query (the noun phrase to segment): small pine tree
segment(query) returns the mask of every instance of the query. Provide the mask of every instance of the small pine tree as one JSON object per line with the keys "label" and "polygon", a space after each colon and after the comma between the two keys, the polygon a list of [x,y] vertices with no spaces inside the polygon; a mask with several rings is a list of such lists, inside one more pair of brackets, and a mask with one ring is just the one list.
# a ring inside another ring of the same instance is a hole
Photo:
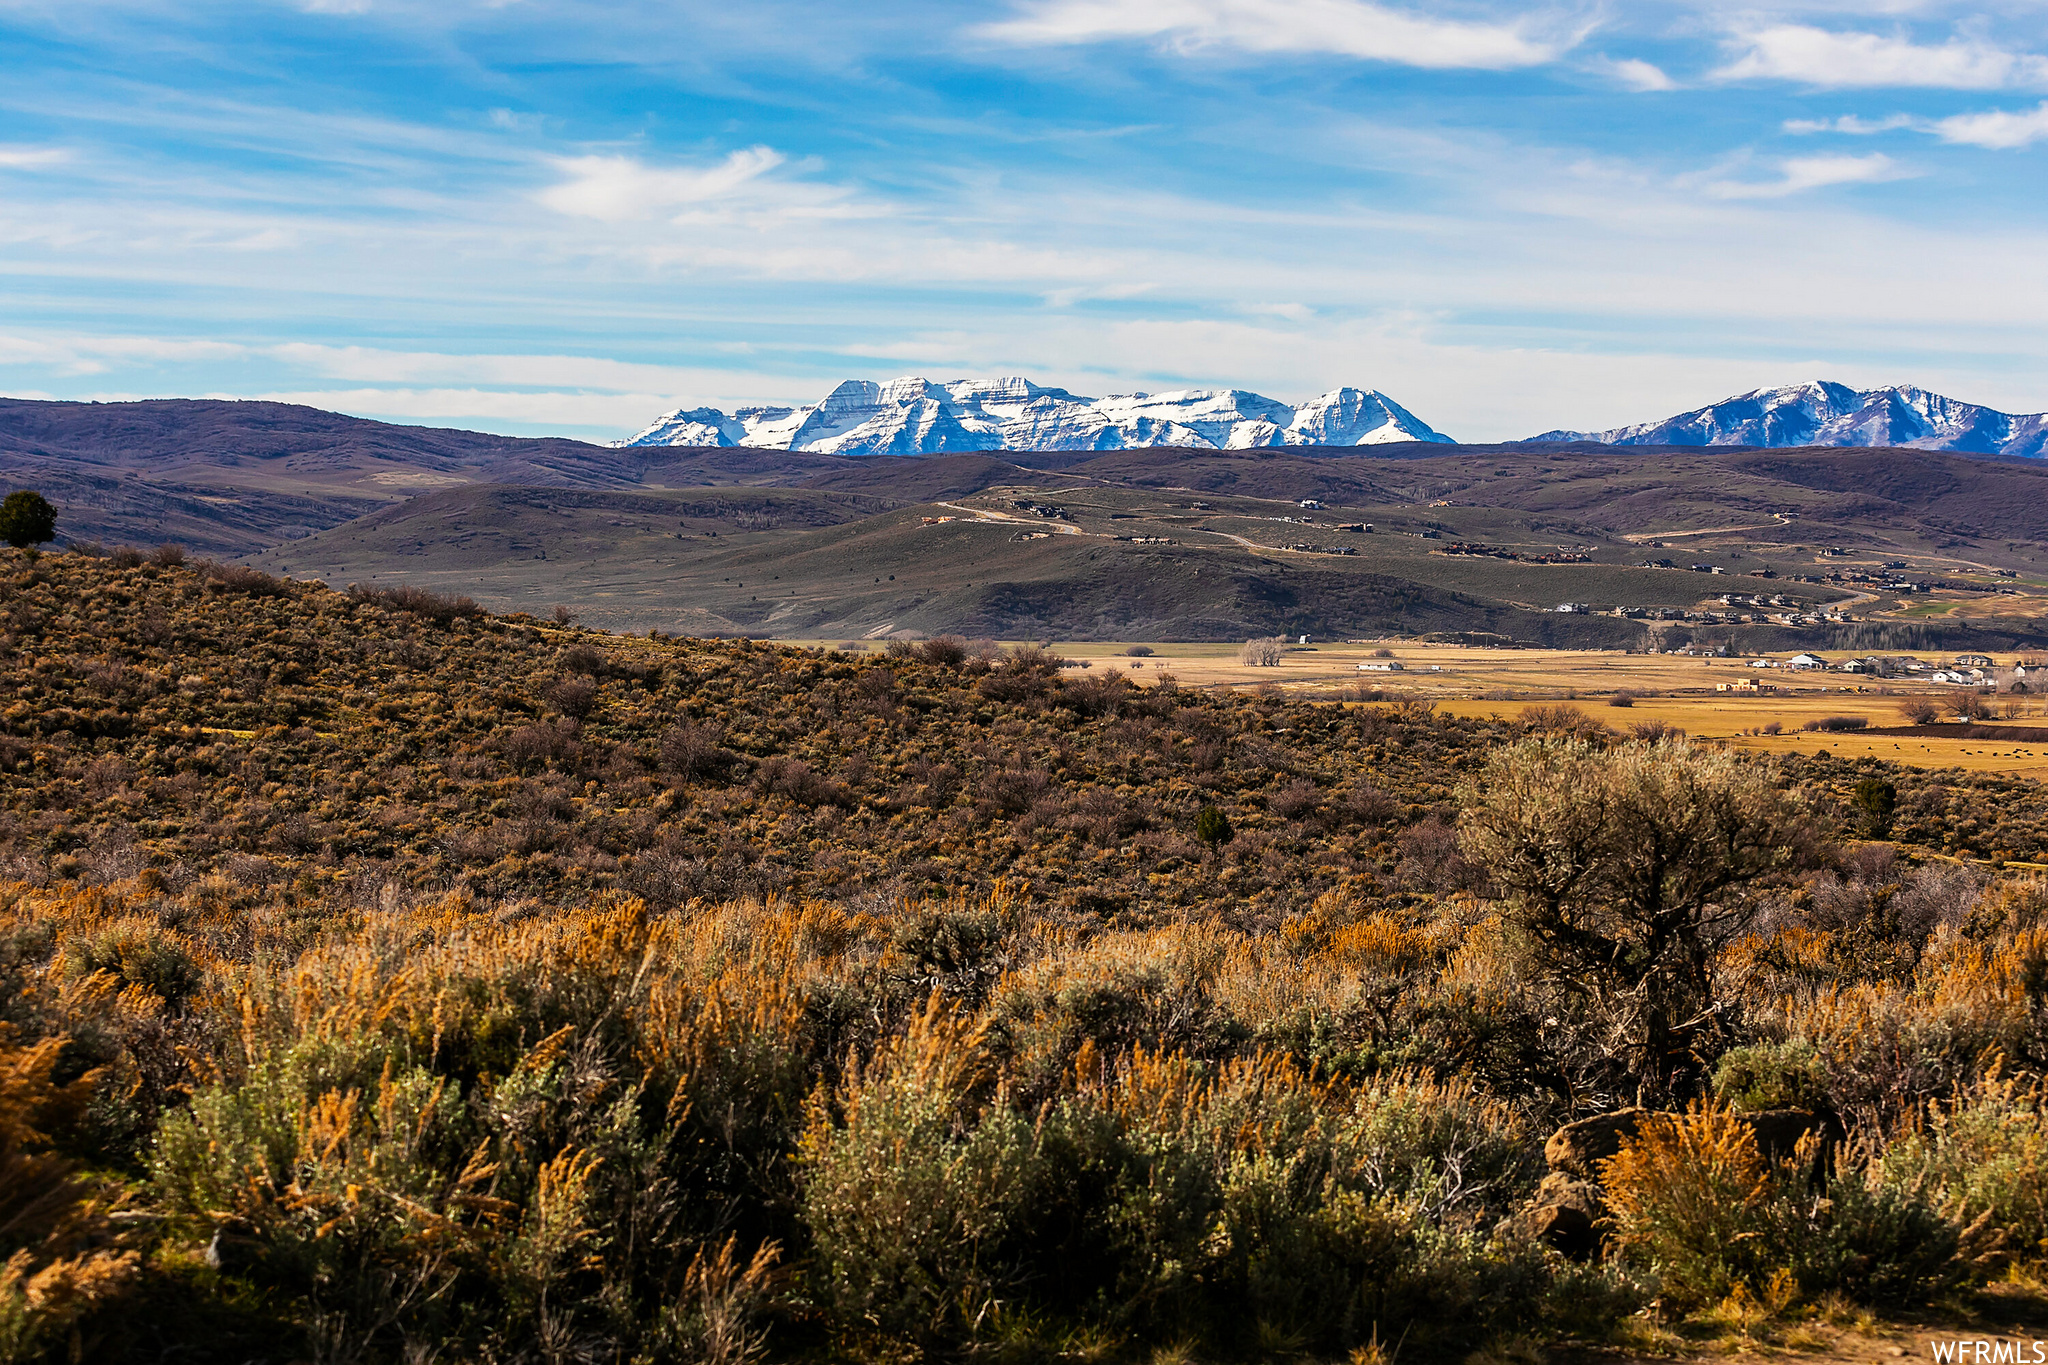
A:
{"label": "small pine tree", "polygon": [[0,505],[0,539],[15,549],[30,548],[52,540],[55,534],[56,510],[40,493],[30,490],[19,490],[8,495]]}
{"label": "small pine tree", "polygon": [[1216,846],[1229,842],[1234,836],[1234,831],[1225,812],[1214,806],[1204,806],[1197,815],[1194,830],[1197,839],[1212,846]]}
{"label": "small pine tree", "polygon": [[1875,838],[1882,838],[1889,833],[1895,811],[1897,794],[1894,784],[1875,777],[1861,779],[1855,787],[1852,802],[1861,815],[1865,832]]}

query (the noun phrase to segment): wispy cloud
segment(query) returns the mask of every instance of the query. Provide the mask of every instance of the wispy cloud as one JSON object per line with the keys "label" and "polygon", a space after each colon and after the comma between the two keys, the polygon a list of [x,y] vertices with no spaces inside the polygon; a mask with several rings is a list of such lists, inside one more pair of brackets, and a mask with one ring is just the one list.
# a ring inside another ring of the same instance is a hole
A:
{"label": "wispy cloud", "polygon": [[1605,75],[1629,90],[1645,93],[1675,90],[1679,85],[1665,71],[1650,62],[1639,59],[1615,59],[1600,57],[1590,64],[1593,70]]}
{"label": "wispy cloud", "polygon": [[1785,132],[1796,134],[1832,133],[1865,136],[1905,129],[1936,136],[1944,142],[2000,150],[2021,149],[2048,138],[2048,100],[2031,110],[2011,111],[1996,110],[1959,114],[1937,119],[1904,114],[1893,115],[1880,119],[1866,119],[1853,115],[1821,120],[1787,120],[1782,126]]}
{"label": "wispy cloud", "polygon": [[43,147],[0,144],[0,168],[24,170],[32,170],[59,165],[71,160],[72,154],[68,149],[59,147]]}
{"label": "wispy cloud", "polygon": [[1781,127],[1787,133],[1798,135],[1833,133],[1856,136],[1867,136],[1905,129],[1924,128],[1926,120],[1902,114],[1878,119],[1867,119],[1854,115],[1846,115],[1831,119],[1793,119],[1784,121]]}
{"label": "wispy cloud", "polygon": [[2017,149],[2048,138],[2048,100],[2031,111],[2010,112],[2000,111],[1960,114],[1938,120],[1931,125],[1933,131],[1945,141],[1994,149]]}
{"label": "wispy cloud", "polygon": [[1038,0],[1012,19],[982,26],[977,32],[996,41],[1026,45],[1064,45],[1126,40],[1154,40],[1184,53],[1216,48],[1259,53],[1321,53],[1427,68],[1511,69],[1548,63],[1573,46],[1578,36],[1543,32],[1534,23],[1498,24],[1445,19],[1359,0]]}
{"label": "wispy cloud", "polygon": [[1707,192],[1719,199],[1777,199],[1828,186],[1890,181],[1909,177],[1915,173],[1903,168],[1883,153],[1864,156],[1822,156],[1789,159],[1780,163],[1778,178],[1766,181],[1725,180],[1708,184]]}
{"label": "wispy cloud", "polygon": [[764,145],[731,152],[722,162],[706,167],[654,168],[635,158],[621,155],[598,155],[558,159],[553,163],[567,178],[539,195],[541,202],[561,213],[613,221],[646,216],[726,198],[757,181],[785,162],[784,155]]}
{"label": "wispy cloud", "polygon": [[2048,57],[2006,50],[1977,40],[1954,39],[1939,45],[1918,44],[1903,36],[1834,31],[1806,25],[1779,24],[1738,33],[1730,42],[1737,55],[1713,74],[1720,80],[1775,79],[1822,87],[1914,87],[1960,89],[1991,89],[2048,86]]}

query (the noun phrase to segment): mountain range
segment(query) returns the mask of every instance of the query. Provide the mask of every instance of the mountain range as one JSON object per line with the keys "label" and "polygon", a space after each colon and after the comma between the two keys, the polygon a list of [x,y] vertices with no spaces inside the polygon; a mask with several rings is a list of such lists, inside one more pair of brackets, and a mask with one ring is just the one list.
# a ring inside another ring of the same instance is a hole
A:
{"label": "mountain range", "polygon": [[1350,446],[1452,441],[1379,392],[1342,387],[1296,407],[1238,389],[1198,389],[1089,398],[1015,378],[936,383],[918,376],[882,382],[845,380],[819,403],[797,406],[681,409],[665,414],[621,446],[739,446],[848,455],[908,455],[987,450],[1080,451],[1164,447],[1239,449],[1285,446]]}
{"label": "mountain range", "polygon": [[1826,380],[1745,393],[1662,420],[1601,431],[1554,430],[1526,439],[1532,443],[1594,443],[1610,445],[1789,447],[1825,446],[1910,448],[2034,458],[2048,454],[2048,414],[2014,415],[1962,402],[1906,384],[1859,390]]}

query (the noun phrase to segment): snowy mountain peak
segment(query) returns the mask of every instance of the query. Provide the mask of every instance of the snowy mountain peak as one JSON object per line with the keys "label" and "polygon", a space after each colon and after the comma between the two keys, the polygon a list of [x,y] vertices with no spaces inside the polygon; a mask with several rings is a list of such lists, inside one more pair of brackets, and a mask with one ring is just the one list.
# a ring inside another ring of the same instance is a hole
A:
{"label": "snowy mountain peak", "polygon": [[663,416],[621,446],[744,446],[858,455],[998,450],[1108,450],[1155,446],[1238,449],[1272,446],[1381,444],[1406,441],[1451,442],[1398,404],[1375,391],[1344,387],[1295,407],[1242,389],[1198,389],[1089,398],[1015,377],[953,380],[943,385],[914,375],[881,382],[848,379],[815,404],[796,407],[747,407],[728,414],[716,408],[679,409]]}
{"label": "snowy mountain peak", "polygon": [[1594,432],[1556,430],[1526,439],[1532,442],[1588,442],[1621,445],[1796,447],[1800,446],[1899,447],[2030,457],[2048,455],[2048,414],[2014,415],[1962,402],[1906,384],[1859,391],[1834,381],[1817,381],[1754,391],[1659,421]]}

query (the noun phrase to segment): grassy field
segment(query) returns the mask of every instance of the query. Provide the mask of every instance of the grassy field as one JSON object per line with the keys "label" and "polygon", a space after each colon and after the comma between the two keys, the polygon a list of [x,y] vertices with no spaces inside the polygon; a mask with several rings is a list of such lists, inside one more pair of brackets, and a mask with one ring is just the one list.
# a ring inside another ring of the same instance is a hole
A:
{"label": "grassy field", "polygon": [[[1592,651],[1482,648],[1392,641],[1293,646],[1276,668],[1240,664],[1236,646],[1154,643],[1149,658],[1127,657],[1128,643],[1060,644],[1060,652],[1097,668],[1116,667],[1142,685],[1169,674],[1180,686],[1248,687],[1270,682],[1292,692],[1331,693],[1360,686],[1435,699],[1445,711],[1462,716],[1515,718],[1530,707],[1574,701],[1596,719],[1621,730],[1654,719],[1693,734],[1774,753],[1827,751],[1843,758],[1875,757],[1918,766],[2048,777],[2048,745],[1960,740],[1941,737],[1802,730],[1805,723],[1839,715],[1864,716],[1873,729],[1902,726],[1901,703],[1916,695],[1954,701],[1958,688],[1898,680],[1863,680],[1851,675],[1752,669],[1745,660]],[[1717,692],[1716,685],[1754,678],[1779,688],[1774,693],[1739,695]],[[1404,670],[1382,674],[1358,669],[1383,649],[1391,650]],[[2048,725],[2048,699],[2023,702],[2022,726]],[[1636,694],[1627,709],[1608,705],[1621,690]],[[1774,723],[1782,728],[1778,735],[1755,733]]]}

